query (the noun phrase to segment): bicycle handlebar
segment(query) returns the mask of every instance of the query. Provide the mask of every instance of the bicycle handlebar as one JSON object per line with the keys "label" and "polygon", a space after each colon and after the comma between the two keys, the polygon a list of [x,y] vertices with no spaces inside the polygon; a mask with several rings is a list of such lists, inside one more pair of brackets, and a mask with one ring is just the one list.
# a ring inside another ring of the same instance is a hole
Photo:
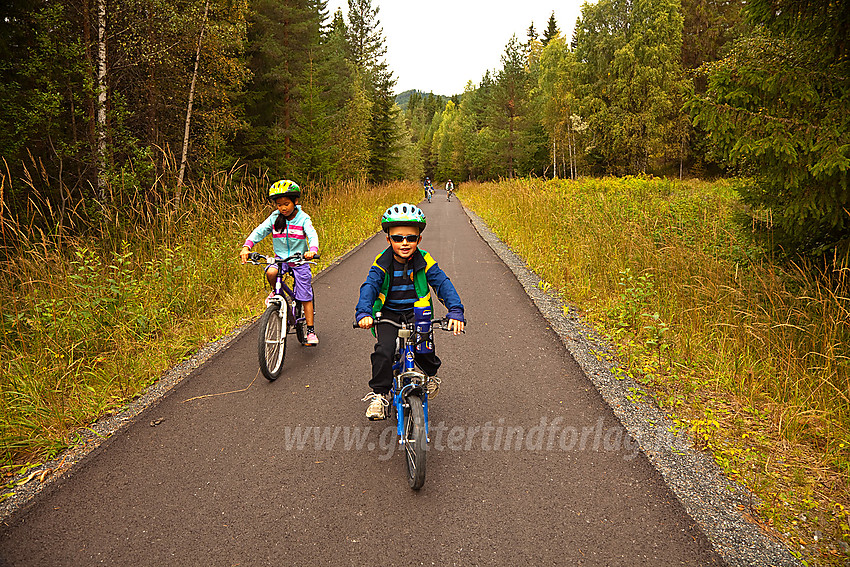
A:
{"label": "bicycle handlebar", "polygon": [[[304,263],[317,264],[313,261],[304,259],[303,254],[299,252],[292,255],[284,259],[277,258],[276,256],[267,256],[252,251],[248,256],[248,262],[255,265],[282,263],[291,263],[297,265],[306,264]],[[317,253],[312,258],[316,260],[321,256]]]}
{"label": "bicycle handlebar", "polygon": [[[403,328],[403,324],[401,324],[389,319],[373,318],[373,326],[380,324],[388,324],[400,329]],[[451,332],[451,331],[447,326],[450,319],[446,317],[431,320],[432,325],[437,322],[438,324],[437,328],[444,331]],[[359,322],[355,321],[352,328],[359,329]],[[465,327],[468,323],[468,321],[463,321]],[[414,326],[414,324],[407,323],[409,325]],[[462,333],[466,333],[463,329]]]}

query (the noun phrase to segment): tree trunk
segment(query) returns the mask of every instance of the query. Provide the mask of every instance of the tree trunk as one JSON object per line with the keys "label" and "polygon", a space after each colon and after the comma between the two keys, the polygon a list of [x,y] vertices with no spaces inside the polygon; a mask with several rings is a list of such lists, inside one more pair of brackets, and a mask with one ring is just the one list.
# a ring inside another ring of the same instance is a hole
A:
{"label": "tree trunk", "polygon": [[557,165],[556,140],[556,134],[557,130],[556,126],[553,130],[553,178],[558,178]]}
{"label": "tree trunk", "polygon": [[187,159],[189,140],[190,125],[195,88],[198,71],[203,36],[208,14],[209,0],[206,1],[204,15],[200,31],[195,60],[194,69],[192,77],[188,102],[184,133],[180,170],[178,176],[178,188],[182,187]]}
{"label": "tree trunk", "polygon": [[574,144],[574,138],[572,128],[572,124],[570,121],[570,127],[567,133],[568,141],[568,145],[570,168],[570,179],[575,180],[577,176],[576,165],[576,160],[575,156],[576,154]]}
{"label": "tree trunk", "polygon": [[106,26],[106,0],[97,0],[98,15],[97,19],[98,37],[98,54],[97,61],[98,65],[97,82],[97,198],[103,204],[106,199],[106,191],[107,183],[106,179],[107,123],[107,87],[106,83],[107,69]]}

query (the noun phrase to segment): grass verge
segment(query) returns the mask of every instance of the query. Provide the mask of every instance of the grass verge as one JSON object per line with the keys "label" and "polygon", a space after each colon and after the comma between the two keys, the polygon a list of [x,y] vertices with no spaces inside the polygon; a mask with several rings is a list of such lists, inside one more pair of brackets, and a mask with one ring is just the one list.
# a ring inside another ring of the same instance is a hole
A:
{"label": "grass verge", "polygon": [[[228,173],[186,189],[179,199],[139,191],[123,197],[124,202],[102,211],[100,228],[86,227],[84,236],[67,236],[68,221],[58,222],[47,207],[46,219],[2,217],[2,241],[6,243],[5,260],[0,263],[0,323],[4,331],[0,353],[0,468],[7,479],[51,458],[68,446],[75,430],[125,406],[177,362],[188,357],[203,344],[219,338],[260,312],[266,291],[259,271],[239,265],[238,254],[246,235],[273,210],[264,198],[268,180],[236,181]],[[375,187],[356,182],[326,187],[308,187],[302,207],[311,215],[320,237],[321,268],[379,230],[380,215],[390,203],[415,199],[420,189],[415,184],[395,183]],[[38,220],[66,228],[47,235],[33,228]],[[255,250],[271,254],[271,239],[265,239]]]}
{"label": "grass verge", "polygon": [[676,182],[646,177],[569,181],[514,180],[497,183],[463,185],[459,196],[549,285],[554,286],[566,300],[580,308],[591,323],[617,346],[621,368],[652,391],[656,403],[692,432],[696,445],[711,452],[726,474],[746,485],[762,499],[758,519],[783,537],[791,550],[809,564],[842,565],[850,558],[850,530],[847,512],[850,502],[850,268],[821,271],[806,264],[776,265],[748,237],[740,219],[747,214],[731,182]]}

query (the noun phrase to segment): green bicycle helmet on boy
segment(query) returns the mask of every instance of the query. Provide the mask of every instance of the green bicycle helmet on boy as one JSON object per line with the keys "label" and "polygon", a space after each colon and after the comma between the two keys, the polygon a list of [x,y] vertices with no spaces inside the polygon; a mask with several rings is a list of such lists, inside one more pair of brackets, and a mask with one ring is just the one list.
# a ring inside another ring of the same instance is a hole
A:
{"label": "green bicycle helmet on boy", "polygon": [[300,198],[301,194],[301,188],[294,181],[288,180],[280,180],[276,182],[269,188],[268,199],[274,201],[275,198],[283,196],[291,199]]}
{"label": "green bicycle helmet on boy", "polygon": [[418,227],[420,233],[426,228],[426,219],[422,210],[416,206],[408,203],[398,203],[388,208],[384,213],[381,220],[381,228],[387,233],[391,227],[398,226],[409,226]]}

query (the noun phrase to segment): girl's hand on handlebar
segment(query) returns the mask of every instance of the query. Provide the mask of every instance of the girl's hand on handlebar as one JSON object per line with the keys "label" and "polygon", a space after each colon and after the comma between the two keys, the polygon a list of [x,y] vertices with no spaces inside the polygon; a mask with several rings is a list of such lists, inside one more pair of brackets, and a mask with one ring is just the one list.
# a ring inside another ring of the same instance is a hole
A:
{"label": "girl's hand on handlebar", "polygon": [[243,247],[240,252],[241,263],[246,265],[250,250],[247,246],[243,246]]}
{"label": "girl's hand on handlebar", "polygon": [[459,320],[453,319],[448,319],[448,330],[452,332],[454,336],[462,333],[464,328],[464,322]]}
{"label": "girl's hand on handlebar", "polygon": [[304,252],[303,258],[306,260],[311,260],[315,257],[317,253],[313,251],[309,251],[305,253]]}
{"label": "girl's hand on handlebar", "polygon": [[363,329],[368,329],[372,327],[373,325],[373,318],[369,316],[365,316],[367,317],[364,317],[358,321],[358,326]]}

